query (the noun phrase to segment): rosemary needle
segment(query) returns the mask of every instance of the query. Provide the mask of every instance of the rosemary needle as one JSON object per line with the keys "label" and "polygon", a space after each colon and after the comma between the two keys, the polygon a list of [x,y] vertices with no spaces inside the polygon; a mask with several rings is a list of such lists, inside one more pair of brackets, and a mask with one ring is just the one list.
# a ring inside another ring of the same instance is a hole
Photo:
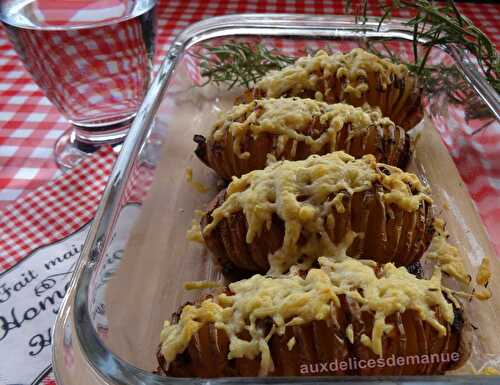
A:
{"label": "rosemary needle", "polygon": [[243,86],[248,88],[271,70],[278,70],[294,62],[297,58],[279,54],[274,50],[269,49],[260,43],[254,45],[233,41],[231,41],[214,47],[207,45],[203,45],[207,53],[194,55],[200,59],[201,75],[207,78],[206,83],[213,82],[218,85],[226,83],[228,90],[236,85]]}

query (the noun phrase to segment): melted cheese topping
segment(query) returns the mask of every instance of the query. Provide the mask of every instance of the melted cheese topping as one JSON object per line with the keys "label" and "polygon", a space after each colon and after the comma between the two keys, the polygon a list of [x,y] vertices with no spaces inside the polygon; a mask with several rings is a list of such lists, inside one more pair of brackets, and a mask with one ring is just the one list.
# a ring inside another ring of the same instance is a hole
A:
{"label": "melted cheese topping", "polygon": [[200,290],[212,288],[217,288],[222,286],[223,285],[219,282],[207,280],[203,280],[199,281],[188,281],[184,283],[184,288],[187,290]]}
{"label": "melted cheese topping", "polygon": [[[408,74],[408,68],[403,64],[398,65],[358,48],[348,53],[337,53],[330,55],[324,51],[318,51],[315,56],[299,58],[295,63],[281,70],[272,72],[256,83],[256,88],[264,91],[267,97],[278,97],[285,94],[292,95],[298,95],[304,91],[312,91],[320,89],[320,85],[330,78],[343,79],[342,87],[344,93],[351,94],[359,99],[368,89],[368,79],[371,74],[376,74],[379,86],[385,91],[394,78],[402,78]],[[326,89],[325,94],[331,91]]]}
{"label": "melted cheese topping", "polygon": [[437,320],[431,307],[438,306],[443,312],[444,319],[451,324],[454,318],[452,305],[443,296],[441,288],[441,274],[439,269],[435,269],[431,279],[427,280],[419,279],[412,275],[403,267],[396,268],[391,262],[382,266],[381,276],[377,277],[372,266],[362,261],[355,263],[350,257],[340,262],[327,258],[321,257],[318,261],[324,267],[330,267],[329,276],[333,284],[338,288],[337,292],[344,294],[357,301],[361,306],[361,310],[374,313],[374,323],[371,337],[362,337],[361,342],[372,349],[375,354],[382,355],[382,336],[393,328],[385,322],[387,316],[397,312],[412,309],[417,311],[421,319],[429,323],[442,335],[446,335],[446,327]]}
{"label": "melted cheese topping", "polygon": [[490,260],[488,256],[485,256],[482,261],[478,270],[476,277],[476,283],[479,285],[483,285],[483,286],[487,285],[488,282],[491,276],[490,265]]}
{"label": "melted cheese topping", "polygon": [[482,375],[493,376],[500,376],[500,371],[497,369],[493,367],[485,367],[478,373]]}
{"label": "melted cheese topping", "polygon": [[[415,211],[423,201],[431,202],[427,189],[422,185],[416,176],[404,172],[397,168],[375,163],[373,155],[366,155],[358,160],[340,151],[321,156],[313,155],[303,161],[282,161],[271,164],[263,170],[256,170],[234,179],[228,186],[225,201],[211,213],[212,222],[202,230],[204,235],[209,234],[221,220],[239,211],[245,215],[248,226],[245,242],[250,243],[266,228],[270,228],[274,214],[284,221],[285,231],[282,247],[269,257],[270,269],[268,274],[280,274],[285,272],[302,257],[304,268],[310,267],[319,255],[337,255],[345,253],[356,235],[350,232],[341,244],[334,244],[328,235],[328,229],[334,225],[333,209],[343,213],[344,208],[342,202],[344,195],[369,190],[375,182],[381,183],[387,190],[382,197],[388,204],[393,203],[408,211]],[[382,173],[381,168],[386,170],[389,174]],[[298,241],[305,238],[305,242]]]}
{"label": "melted cheese topping", "polygon": [[346,336],[348,340],[351,344],[354,343],[354,339],[353,328],[352,324],[349,324],[346,329]]}
{"label": "melted cheese topping", "polygon": [[206,214],[201,210],[195,210],[194,214],[199,219],[193,219],[191,223],[191,227],[187,230],[186,237],[189,241],[200,243],[200,244],[205,245],[205,242],[202,234],[199,217],[200,219],[201,217]]}
{"label": "melted cheese topping", "polygon": [[[224,330],[230,340],[228,359],[243,357],[254,359],[260,355],[261,375],[265,375],[272,371],[274,367],[268,342],[273,335],[283,336],[288,326],[307,324],[315,320],[324,320],[330,318],[340,306],[339,295],[345,295],[358,302],[362,311],[371,312],[374,316],[374,324],[371,337],[364,335],[360,339],[378,355],[382,355],[382,337],[393,328],[385,322],[386,318],[395,312],[403,312],[409,309],[415,310],[423,320],[431,325],[442,335],[446,334],[448,328],[436,318],[435,308],[439,308],[440,313],[448,324],[452,324],[454,315],[452,306],[445,298],[441,289],[440,272],[437,268],[430,280],[419,279],[408,273],[404,267],[397,268],[392,264],[386,264],[381,267],[380,278],[375,273],[372,264],[350,258],[339,261],[323,257],[319,259],[321,269],[310,269],[304,279],[297,275],[274,277],[255,275],[251,278],[229,284],[230,294],[223,293],[213,298],[206,299],[198,306],[188,305],[183,308],[178,323],[174,324],[166,322],[161,333],[161,351],[167,363],[172,362],[178,354],[186,349],[195,333],[206,323],[212,323],[216,329]],[[268,329],[263,330],[261,320],[272,321],[272,326]],[[249,333],[251,339],[243,339],[239,337],[244,330]]]}
{"label": "melted cheese topping", "polygon": [[209,188],[204,185],[200,182],[193,179],[193,172],[192,168],[188,167],[186,170],[186,179],[189,184],[197,191],[201,193],[205,193],[209,191]]}
{"label": "melted cheese topping", "polygon": [[475,290],[473,295],[476,299],[481,300],[481,301],[490,299],[492,297],[492,293],[490,289],[489,288],[485,288],[483,289]]}
{"label": "melted cheese topping", "polygon": [[[282,154],[289,140],[294,141],[291,149],[293,157],[297,146],[297,142],[303,142],[310,146],[312,152],[316,153],[328,145],[329,152],[335,151],[338,132],[347,124],[351,125],[350,135],[354,137],[365,133],[368,127],[372,125],[395,126],[391,120],[383,117],[379,109],[370,108],[367,104],[362,109],[341,103],[331,105],[310,99],[283,98],[281,99],[266,99],[256,100],[247,104],[236,105],[227,113],[222,115],[220,120],[214,125],[213,137],[216,141],[222,139],[227,130],[233,138],[233,152],[240,158],[244,159],[250,156],[250,152],[242,152],[241,145],[249,132],[255,139],[259,134],[266,133],[276,135],[276,146],[275,155],[279,158]],[[307,131],[312,127],[314,121],[319,121],[322,127],[327,127],[315,140]]]}
{"label": "melted cheese topping", "polygon": [[462,282],[467,284],[470,282],[470,278],[463,263],[459,252],[457,248],[448,243],[447,239],[449,235],[445,228],[445,222],[440,218],[436,218],[434,221],[434,226],[435,232],[430,247],[425,253],[425,257],[436,262],[441,269],[443,271]]}
{"label": "melted cheese topping", "polygon": [[186,237],[189,241],[196,242],[204,245],[205,244],[200,225],[199,220],[192,219],[191,227],[187,230]]}

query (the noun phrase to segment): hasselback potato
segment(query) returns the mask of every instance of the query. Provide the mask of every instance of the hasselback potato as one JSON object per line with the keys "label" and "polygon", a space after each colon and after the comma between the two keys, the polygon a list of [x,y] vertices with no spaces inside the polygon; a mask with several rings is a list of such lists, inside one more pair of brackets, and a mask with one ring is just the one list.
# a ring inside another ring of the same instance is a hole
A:
{"label": "hasselback potato", "polygon": [[398,125],[406,129],[412,128],[422,119],[423,113],[422,100],[422,89],[419,85],[416,76],[410,73],[405,65],[393,63],[387,59],[383,59],[357,47],[348,53],[337,53],[330,55],[324,51],[318,51],[315,56],[301,57],[293,64],[281,70],[272,72],[257,82],[254,88],[242,96],[239,101],[248,101],[253,99],[297,96],[304,98],[314,98],[330,103],[344,102],[356,106],[361,106],[365,103],[380,108],[383,116],[387,116]]}
{"label": "hasselback potato", "polygon": [[197,305],[185,305],[174,318],[172,323],[166,322],[161,334],[161,343],[157,356],[159,364],[158,372],[164,375],[180,377],[277,376],[325,375],[413,375],[440,374],[459,367],[467,360],[470,350],[470,327],[464,320],[461,306],[441,284],[441,273],[436,269],[431,279],[419,279],[392,264],[379,266],[349,258],[339,261],[324,257],[319,259],[320,269],[309,269],[306,276],[294,275],[274,277],[256,275],[249,279],[231,283],[225,293],[207,299]]}
{"label": "hasselback potato", "polygon": [[393,262],[398,266],[409,265],[418,260],[430,243],[433,232],[431,205],[432,201],[428,191],[414,174],[406,173],[395,167],[377,163],[372,155],[365,155],[359,160],[340,151],[321,156],[313,155],[302,161],[281,161],[234,179],[213,201],[200,223],[203,239],[219,265],[227,269],[275,274],[285,273],[293,264],[300,264],[306,268],[312,266],[318,257],[325,254],[334,255],[345,253],[353,257],[372,259],[378,263]]}
{"label": "hasselback potato", "polygon": [[313,154],[324,154],[341,149],[357,158],[367,154],[373,154],[377,161],[404,168],[409,160],[411,151],[410,140],[404,129],[396,125],[389,119],[382,116],[379,110],[368,106],[356,107],[341,103],[331,105],[311,99],[289,98],[255,100],[249,103],[237,105],[225,113],[215,125],[207,138],[197,134],[193,139],[199,144],[195,152],[202,161],[217,172],[221,177],[230,180],[232,176],[240,176],[251,171],[264,168],[269,155],[279,160],[302,160]]}

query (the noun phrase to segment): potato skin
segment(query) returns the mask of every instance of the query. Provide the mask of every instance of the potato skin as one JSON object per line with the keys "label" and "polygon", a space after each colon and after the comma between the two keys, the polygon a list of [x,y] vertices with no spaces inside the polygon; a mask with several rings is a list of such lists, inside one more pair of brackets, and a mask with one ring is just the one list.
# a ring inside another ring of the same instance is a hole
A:
{"label": "potato skin", "polygon": [[[327,229],[332,243],[339,244],[350,230],[359,233],[364,233],[364,237],[357,237],[347,251],[348,256],[371,259],[379,263],[391,262],[398,266],[408,266],[418,261],[431,242],[434,230],[431,205],[424,200],[416,211],[410,212],[404,210],[395,204],[386,204],[381,196],[385,190],[381,184],[375,183],[371,189],[355,193],[350,196],[347,192],[343,192],[344,213],[338,213],[333,207],[331,212],[334,217],[335,227]],[[269,268],[268,255],[281,247],[284,235],[284,222],[274,214],[270,229],[264,228],[259,236],[250,244],[246,243],[247,222],[243,212],[237,212],[221,220],[211,232],[202,235],[217,264],[227,271],[234,271],[238,273],[258,273],[265,274]],[[201,228],[204,229],[212,220],[211,213],[224,202],[226,190],[222,190],[209,205],[208,211],[201,219]]]}
{"label": "potato skin", "polygon": [[[268,376],[287,376],[392,375],[437,375],[459,367],[469,358],[471,347],[470,324],[464,320],[462,310],[455,307],[455,322],[451,325],[447,323],[447,335],[441,336],[428,324],[421,320],[417,312],[409,310],[391,315],[386,322],[393,326],[393,330],[382,339],[384,366],[367,367],[368,359],[372,364],[380,358],[360,342],[362,333],[371,335],[374,319],[373,314],[367,311],[361,312],[357,303],[340,295],[341,305],[338,309],[333,306],[329,318],[298,326],[288,327],[283,336],[274,335],[269,342],[271,353],[275,368]],[[227,359],[229,348],[229,340],[225,332],[210,323],[204,325],[193,337],[185,351],[179,354],[171,364],[167,365],[159,348],[157,355],[159,366],[157,373],[165,376],[210,378],[221,377],[254,377],[259,374],[260,356],[252,360],[247,358]],[[459,356],[459,360],[445,362],[441,360],[427,364],[405,359],[405,365],[391,365],[390,357],[427,356],[444,353],[450,355],[456,352]],[[353,343],[348,340],[345,331],[350,322],[353,326]],[[296,343],[290,351],[287,347],[287,343],[294,336]],[[351,359],[351,367],[339,366],[339,362],[347,362]],[[364,360],[364,365],[360,365],[360,360]]]}
{"label": "potato skin", "polygon": [[[241,159],[233,150],[234,139],[226,127],[222,140],[215,140],[212,133],[206,138],[201,135],[195,135],[193,139],[197,144],[195,153],[201,161],[214,170],[222,179],[231,180],[232,176],[240,176],[254,170],[265,168],[268,154],[276,155],[276,142],[279,135],[271,133],[260,133],[255,139],[249,131],[244,138],[243,151],[248,151],[251,156],[247,159]],[[404,169],[410,160],[412,150],[411,139],[402,127],[389,125],[370,125],[364,132],[353,135],[354,131],[350,124],[345,124],[337,134],[335,151],[342,150],[358,159],[367,154],[373,154],[377,161]],[[279,155],[279,159],[288,160],[303,160],[313,154],[323,155],[331,151],[329,144],[324,145],[319,151],[313,151],[310,145],[304,142],[296,142],[296,149],[292,151],[293,141],[289,140],[283,152]],[[328,128],[327,124],[321,124],[319,119],[315,119],[310,126],[303,133],[316,139]]]}

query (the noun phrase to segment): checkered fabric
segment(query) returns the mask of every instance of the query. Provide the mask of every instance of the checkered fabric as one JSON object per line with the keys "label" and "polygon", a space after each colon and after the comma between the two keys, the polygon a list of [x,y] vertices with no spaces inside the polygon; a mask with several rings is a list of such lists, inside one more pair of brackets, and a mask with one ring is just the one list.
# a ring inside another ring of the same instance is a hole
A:
{"label": "checkered fabric", "polygon": [[49,244],[69,236],[78,230],[93,218],[116,157],[112,149],[108,147],[104,147],[90,157],[86,159],[69,172],[28,193],[18,200],[5,207],[0,218],[0,273],[4,272],[33,251],[41,246]]}
{"label": "checkered fabric", "polygon": [[466,122],[463,110],[451,107],[444,123],[437,122],[437,127],[445,144],[448,147],[463,180],[467,186],[470,194],[477,207],[490,239],[496,250],[496,254],[500,257],[500,125],[499,121],[494,121],[478,133],[472,136],[472,129]]}
{"label": "checkered fabric", "polygon": [[[110,149],[103,149],[61,178],[54,162],[52,149],[56,139],[68,128],[68,124],[46,98],[23,67],[4,31],[0,31],[0,210],[0,229],[11,229],[0,233],[0,260],[0,272],[9,268],[39,245],[67,236],[92,219],[115,157]],[[449,149],[500,254],[500,206],[497,201],[500,194],[500,127],[495,123],[473,137],[462,113],[450,107],[450,118],[438,125],[444,141]],[[175,35],[190,24],[206,17],[233,13],[256,12],[331,14],[343,14],[343,1],[232,0],[212,1],[159,0],[157,49],[156,64],[164,56]],[[459,3],[459,7],[474,23],[482,28],[498,45],[500,41],[500,6],[493,4]],[[73,108],[72,113],[79,113],[78,94],[85,95],[84,82],[73,78],[76,89],[75,99],[68,108]],[[126,194],[131,200],[138,199],[137,185],[144,186],[143,182],[135,183],[133,178]],[[58,63],[71,59],[71,52],[52,49],[53,55],[59,55]],[[373,0],[368,13],[375,15],[382,14]],[[46,385],[54,384],[53,376],[49,375],[42,382]],[[137,171],[138,175],[149,182],[149,174]],[[118,77],[117,84],[129,84],[127,79]],[[64,218],[64,226],[49,218]],[[142,86],[138,83],[131,88],[138,93]],[[32,41],[31,46],[41,45],[42,41]],[[74,49],[83,49],[75,40]],[[126,50],[130,48],[121,46],[115,52]],[[397,16],[408,17],[408,13],[400,12]],[[53,83],[44,88],[58,88]],[[93,54],[88,52],[83,56],[87,59]],[[121,0],[106,0],[117,4]],[[29,52],[31,58],[39,52]],[[119,93],[125,90],[118,85]],[[73,4],[86,2],[74,0]],[[109,63],[111,56],[103,60]],[[103,64],[104,72],[109,69]],[[130,58],[135,55],[131,49]],[[44,72],[42,66],[37,72]],[[117,73],[124,74],[121,68]]]}

